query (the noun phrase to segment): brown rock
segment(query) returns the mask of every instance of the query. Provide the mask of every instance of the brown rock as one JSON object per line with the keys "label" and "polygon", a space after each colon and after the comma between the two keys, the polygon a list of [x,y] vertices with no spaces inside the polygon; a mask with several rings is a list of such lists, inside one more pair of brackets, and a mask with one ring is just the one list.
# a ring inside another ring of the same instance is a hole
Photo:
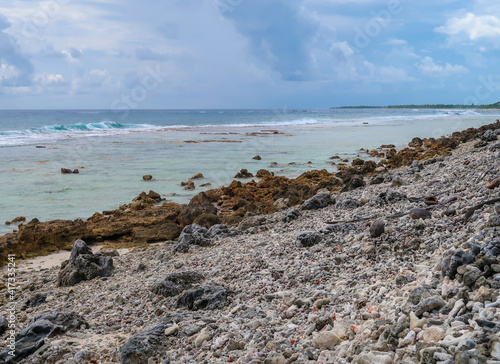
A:
{"label": "brown rock", "polygon": [[395,148],[395,145],[391,144],[383,144],[385,145],[381,145],[380,148],[385,149]]}
{"label": "brown rock", "polygon": [[190,204],[188,205],[183,205],[181,212],[178,216],[178,220],[180,221],[182,227],[192,224],[198,217],[204,214],[208,214],[217,215],[217,209],[214,205],[210,204]]}
{"label": "brown rock", "polygon": [[195,189],[195,185],[194,182],[190,181],[189,181],[184,184],[184,189],[187,190],[193,190]]}
{"label": "brown rock", "polygon": [[375,238],[380,237],[385,231],[385,226],[382,220],[376,220],[372,222],[370,226],[370,235]]}
{"label": "brown rock", "polygon": [[201,192],[195,196],[190,200],[189,204],[197,204],[201,205],[205,204],[209,204],[213,201],[210,200],[205,192]]}
{"label": "brown rock", "polygon": [[153,176],[150,174],[146,175],[145,175],[141,178],[143,178],[143,181],[149,181],[153,180]]}
{"label": "brown rock", "polygon": [[246,169],[242,169],[233,177],[236,178],[243,179],[250,178],[254,177],[252,173],[248,172],[248,170]]}
{"label": "brown rock", "polygon": [[61,168],[61,173],[64,174],[70,174],[74,172],[70,169],[66,168]]}
{"label": "brown rock", "polygon": [[218,224],[222,223],[221,222],[220,218],[216,215],[214,214],[206,213],[197,217],[194,221],[195,224],[202,226],[208,229],[209,228],[214,225]]}
{"label": "brown rock", "polygon": [[274,175],[274,173],[270,172],[269,171],[264,169],[261,169],[257,172],[256,177],[260,178],[264,178],[264,177],[268,176],[270,177]]}
{"label": "brown rock", "polygon": [[75,169],[71,172],[74,174],[78,174],[79,172],[79,170],[77,169]]}
{"label": "brown rock", "polygon": [[361,166],[366,162],[363,159],[357,158],[353,160],[351,164],[353,165],[351,166]]}
{"label": "brown rock", "polygon": [[6,221],[5,224],[8,225],[15,223],[25,222],[26,221],[26,217],[22,216],[18,217],[17,217],[10,221]]}
{"label": "brown rock", "polygon": [[257,160],[261,160],[262,158],[258,155],[255,156],[251,159]]}
{"label": "brown rock", "polygon": [[370,173],[374,171],[377,167],[377,164],[373,161],[365,161],[361,168],[361,172],[367,174],[365,173]]}
{"label": "brown rock", "polygon": [[494,189],[500,186],[500,177],[498,177],[490,181],[486,184],[486,188],[490,189]]}
{"label": "brown rock", "polygon": [[202,173],[198,173],[190,177],[190,180],[195,179],[200,179],[204,178],[204,175]]}
{"label": "brown rock", "polygon": [[431,218],[431,214],[428,210],[420,208],[415,208],[410,211],[410,216],[414,219],[429,219]]}
{"label": "brown rock", "polygon": [[410,147],[420,147],[424,144],[423,143],[422,139],[415,137],[415,139],[414,137],[410,143],[408,143],[409,148]]}

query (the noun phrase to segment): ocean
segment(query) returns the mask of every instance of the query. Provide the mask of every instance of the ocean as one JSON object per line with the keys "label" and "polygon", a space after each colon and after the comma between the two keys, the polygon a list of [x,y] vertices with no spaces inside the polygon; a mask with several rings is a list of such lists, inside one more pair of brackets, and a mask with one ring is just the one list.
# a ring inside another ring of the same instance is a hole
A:
{"label": "ocean", "polygon": [[[500,117],[500,110],[351,109],[307,110],[278,109],[274,110],[132,110],[126,113],[102,110],[60,110],[0,111],[0,234],[12,231],[13,227],[2,224],[18,216],[39,220],[87,218],[97,211],[110,210],[130,201],[142,191],[153,190],[163,195],[168,201],[187,203],[191,197],[203,190],[229,184],[240,169],[245,168],[254,174],[261,168],[268,169],[279,175],[294,177],[308,170],[319,169],[336,170],[329,157],[335,155],[351,160],[359,156],[368,159],[359,148],[372,149],[384,144],[394,144],[401,148],[414,137],[438,137],[452,132],[493,122]],[[197,173],[202,173],[206,178],[194,181],[197,187],[194,191],[187,191],[179,184]],[[61,168],[79,169],[80,174],[61,174]],[[142,175],[151,174],[155,180],[144,183]],[[251,159],[260,154],[261,160]],[[206,188],[198,186],[210,183]]]}

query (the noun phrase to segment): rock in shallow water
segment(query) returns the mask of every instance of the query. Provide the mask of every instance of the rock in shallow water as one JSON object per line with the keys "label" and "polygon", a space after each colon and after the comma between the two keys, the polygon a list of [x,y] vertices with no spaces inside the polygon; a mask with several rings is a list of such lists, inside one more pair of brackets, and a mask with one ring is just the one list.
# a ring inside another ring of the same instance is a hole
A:
{"label": "rock in shallow water", "polygon": [[91,248],[82,240],[76,240],[71,251],[70,259],[65,261],[61,265],[61,269],[58,276],[57,284],[60,286],[72,286],[84,280],[90,280],[97,277],[103,277],[111,275],[114,269],[112,257],[103,256],[98,254],[93,255]]}

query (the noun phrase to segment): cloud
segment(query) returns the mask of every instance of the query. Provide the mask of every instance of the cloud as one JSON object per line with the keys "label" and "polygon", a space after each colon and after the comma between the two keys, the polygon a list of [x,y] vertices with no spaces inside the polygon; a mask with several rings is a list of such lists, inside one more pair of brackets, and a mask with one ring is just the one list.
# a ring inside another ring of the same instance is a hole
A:
{"label": "cloud", "polygon": [[461,37],[465,37],[470,40],[475,41],[486,38],[497,40],[500,35],[500,19],[493,15],[488,15],[478,16],[472,13],[467,13],[464,17],[460,18],[455,17],[447,20],[444,26],[435,28],[436,32],[441,33],[460,38]]}
{"label": "cloud", "polygon": [[400,46],[408,44],[407,43],[407,41],[399,39],[391,38],[393,39],[389,39],[385,42],[381,44],[385,45]]}
{"label": "cloud", "polygon": [[312,65],[311,48],[319,25],[303,14],[298,1],[280,0],[271,1],[265,0],[253,0],[243,2],[232,11],[225,13],[233,22],[236,29],[248,39],[251,53],[258,59],[268,65],[280,74],[283,80],[292,81],[306,80],[310,78]]}
{"label": "cloud", "polygon": [[1,70],[0,87],[22,87],[31,85],[34,68],[29,57],[22,53],[15,39],[9,34],[4,31],[9,28],[11,24],[4,15],[0,14],[0,60]]}
{"label": "cloud", "polygon": [[415,65],[421,71],[423,75],[427,76],[436,77],[446,77],[460,74],[469,73],[468,69],[461,65],[452,65],[447,63],[443,66],[437,65],[431,57],[425,56],[420,62]]}

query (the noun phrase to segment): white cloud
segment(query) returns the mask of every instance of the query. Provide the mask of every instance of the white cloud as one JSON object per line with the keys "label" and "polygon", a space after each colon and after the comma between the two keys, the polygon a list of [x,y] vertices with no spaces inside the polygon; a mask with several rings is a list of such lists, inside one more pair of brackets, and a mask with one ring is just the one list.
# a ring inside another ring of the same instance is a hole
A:
{"label": "white cloud", "polygon": [[387,45],[398,46],[406,45],[407,43],[407,41],[399,39],[391,38],[393,39],[389,39],[385,42],[381,44]]}
{"label": "white cloud", "polygon": [[478,16],[472,13],[467,13],[464,17],[460,18],[455,17],[447,20],[444,26],[439,27],[434,29],[437,32],[457,37],[464,36],[473,41],[474,41],[484,38],[496,38],[500,37],[500,19],[493,15]]}
{"label": "white cloud", "polygon": [[434,77],[446,77],[454,75],[468,73],[468,69],[461,65],[452,65],[447,63],[443,66],[436,64],[432,58],[426,55],[420,62],[415,65],[424,75]]}

